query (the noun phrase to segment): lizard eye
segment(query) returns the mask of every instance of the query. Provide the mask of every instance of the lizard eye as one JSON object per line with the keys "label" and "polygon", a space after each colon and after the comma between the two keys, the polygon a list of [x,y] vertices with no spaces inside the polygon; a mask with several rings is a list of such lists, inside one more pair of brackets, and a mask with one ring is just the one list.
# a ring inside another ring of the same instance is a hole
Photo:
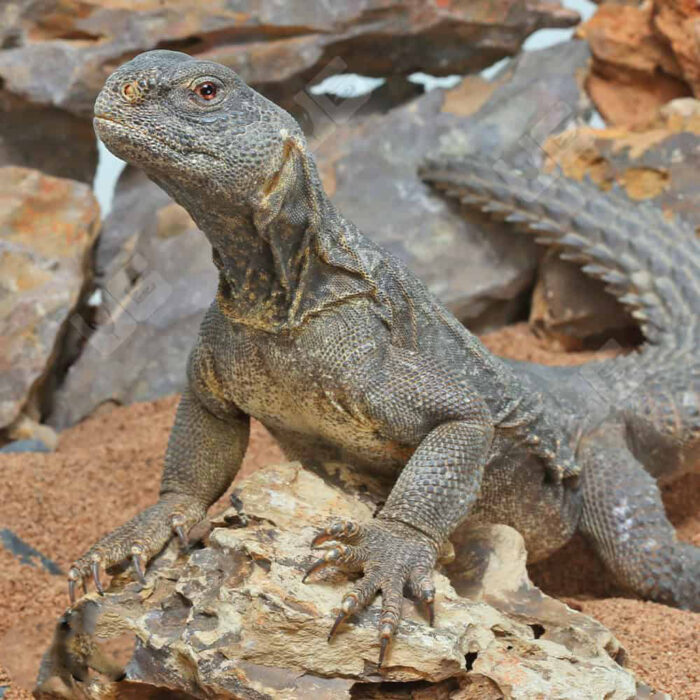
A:
{"label": "lizard eye", "polygon": [[213,99],[217,96],[219,88],[216,84],[210,81],[204,81],[204,82],[197,84],[193,89],[196,94],[201,98],[207,101],[209,101]]}

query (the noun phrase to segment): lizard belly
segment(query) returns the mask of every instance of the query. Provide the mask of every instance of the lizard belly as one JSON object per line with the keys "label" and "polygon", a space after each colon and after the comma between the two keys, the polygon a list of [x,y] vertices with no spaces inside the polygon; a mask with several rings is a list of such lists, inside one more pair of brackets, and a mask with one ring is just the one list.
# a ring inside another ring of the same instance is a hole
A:
{"label": "lizard belly", "polygon": [[[229,387],[228,398],[242,410],[262,423],[274,434],[294,434],[306,439],[311,447],[315,444],[335,448],[343,459],[365,466],[381,469],[403,467],[416,447],[399,443],[382,435],[381,422],[366,415],[360,399],[337,378],[327,374],[298,354],[278,354],[268,351],[264,369],[251,357],[254,367],[239,362],[234,373],[241,378],[225,384]],[[244,380],[244,376],[256,378],[254,382]]]}

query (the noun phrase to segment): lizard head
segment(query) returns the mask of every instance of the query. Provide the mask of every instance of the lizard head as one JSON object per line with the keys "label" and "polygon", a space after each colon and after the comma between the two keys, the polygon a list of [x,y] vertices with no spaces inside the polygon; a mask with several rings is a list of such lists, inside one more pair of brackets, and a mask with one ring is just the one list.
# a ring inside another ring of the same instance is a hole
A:
{"label": "lizard head", "polygon": [[120,67],[108,78],[95,103],[94,125],[97,135],[115,156],[140,167],[178,201],[187,206],[191,193],[196,192],[199,209],[217,210],[249,207],[267,191],[281,169],[288,154],[290,141],[303,146],[304,141],[299,126],[289,114],[252,89],[231,69],[215,62],[195,59],[181,52],[157,50],[141,54]]}

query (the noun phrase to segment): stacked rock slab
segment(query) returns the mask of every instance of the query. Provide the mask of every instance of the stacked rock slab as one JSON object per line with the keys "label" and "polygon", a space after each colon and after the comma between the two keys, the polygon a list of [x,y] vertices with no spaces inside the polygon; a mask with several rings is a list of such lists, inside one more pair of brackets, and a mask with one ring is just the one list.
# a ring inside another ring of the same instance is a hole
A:
{"label": "stacked rock slab", "polygon": [[211,58],[231,66],[248,82],[275,98],[292,98],[323,70],[385,76],[409,74],[417,70],[440,75],[470,72],[484,68],[500,58],[515,54],[527,36],[541,27],[570,27],[578,21],[578,15],[553,2],[475,0],[459,3],[446,3],[441,0],[409,0],[399,3],[380,0],[329,3],[324,0],[262,0],[256,3],[215,0],[182,0],[176,3],[164,3],[159,0],[51,0],[39,3],[10,0],[0,8],[0,37],[5,50],[0,52],[0,77],[11,91],[39,103],[52,104],[76,113],[91,115],[93,101],[108,74],[121,63],[141,51],[157,48],[176,49]]}
{"label": "stacked rock slab", "polygon": [[593,55],[592,67],[587,82],[591,96],[608,124],[632,126],[646,122],[653,113],[670,100],[688,96],[700,97],[700,50],[697,39],[697,25],[700,15],[697,4],[680,0],[652,0],[641,3],[602,3],[594,16],[579,29],[579,34],[589,42]]}

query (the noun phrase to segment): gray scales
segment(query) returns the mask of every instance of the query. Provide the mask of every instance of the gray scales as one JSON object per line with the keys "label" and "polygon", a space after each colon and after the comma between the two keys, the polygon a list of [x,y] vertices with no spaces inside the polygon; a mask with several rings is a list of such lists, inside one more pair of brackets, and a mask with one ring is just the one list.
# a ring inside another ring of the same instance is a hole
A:
{"label": "gray scales", "polygon": [[460,560],[460,537],[475,520],[506,523],[523,533],[531,561],[545,558],[581,530],[620,582],[644,598],[700,610],[700,549],[678,541],[663,509],[656,480],[681,474],[697,462],[700,450],[700,365],[696,356],[700,330],[700,245],[689,227],[666,221],[660,212],[555,177],[547,186],[477,161],[427,163],[422,176],[451,197],[517,223],[600,279],[639,318],[648,343],[636,354],[581,369],[547,367],[504,361],[488,352],[400,262],[369,240],[334,208],[324,191],[299,126],[285,111],[261,96],[225,66],[171,51],[152,51],[139,55],[111,74],[95,103],[95,130],[112,153],[141,168],[187,210],[211,243],[220,283],[191,355],[187,380],[168,445],[159,501],[96,543],[69,571],[70,598],[89,577],[101,591],[100,571],[130,560],[140,580],[149,561],[175,534],[186,545],[188,532],[232,483],[247,448],[251,415],[264,423],[290,458],[321,471],[325,462],[338,460],[387,485],[386,500],[370,525],[334,522],[312,542],[323,549],[306,574],[330,564],[365,574],[343,599],[333,631],[381,591],[383,602],[379,623],[380,666],[399,621],[404,591],[424,604],[433,620],[433,570],[450,537]]}

